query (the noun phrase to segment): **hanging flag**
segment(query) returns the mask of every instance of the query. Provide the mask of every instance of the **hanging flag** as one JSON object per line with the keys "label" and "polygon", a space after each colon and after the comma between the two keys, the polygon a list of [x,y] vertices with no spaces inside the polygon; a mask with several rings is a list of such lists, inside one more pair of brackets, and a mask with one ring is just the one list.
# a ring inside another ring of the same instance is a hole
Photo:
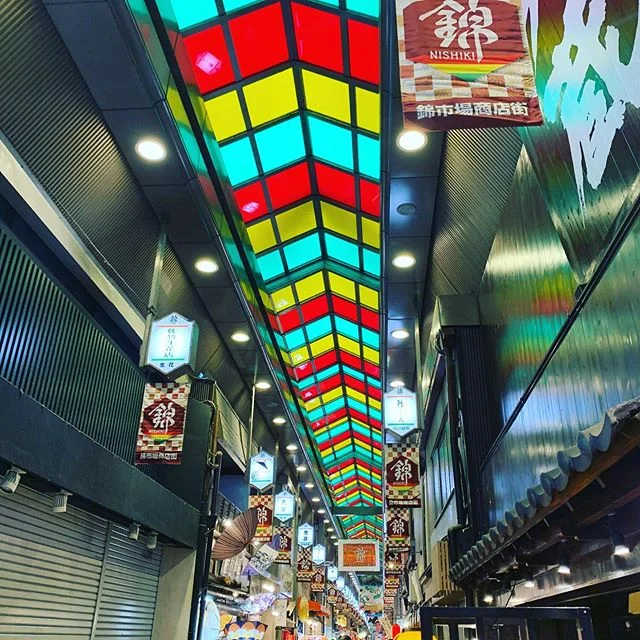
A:
{"label": "hanging flag", "polygon": [[309,547],[313,544],[314,540],[315,529],[311,524],[305,523],[298,527],[298,537],[297,542],[299,546],[305,548]]}
{"label": "hanging flag", "polygon": [[338,547],[338,567],[340,571],[351,571],[376,572],[380,569],[379,546],[380,543],[376,540],[370,539],[362,539],[360,540],[351,539],[347,540],[340,540]]}
{"label": "hanging flag", "polygon": [[249,507],[256,507],[257,519],[258,523],[254,540],[260,542],[270,542],[272,538],[273,512],[273,496],[269,495],[249,495]]}
{"label": "hanging flag", "polygon": [[420,489],[419,462],[419,450],[417,445],[403,444],[386,444],[385,453],[386,491],[386,502],[388,507],[417,507],[421,506]]}
{"label": "hanging flag", "polygon": [[295,509],[295,496],[289,491],[285,489],[281,492],[275,495],[274,508],[274,514],[277,519],[284,523],[291,519],[293,517]]}
{"label": "hanging flag", "polygon": [[292,540],[292,531],[291,527],[275,527],[274,531],[273,546],[278,552],[278,558],[275,560],[276,564],[290,564],[291,560]]}
{"label": "hanging flag", "polygon": [[431,130],[507,126],[542,125],[542,116],[535,88],[532,64],[528,52],[525,28],[520,16],[520,0],[397,0],[396,8],[402,100],[405,119]]}
{"label": "hanging flag", "polygon": [[190,383],[180,384],[176,382],[146,384],[136,445],[135,464],[168,464],[177,465],[181,463],[188,399],[191,387]]}
{"label": "hanging flag", "polygon": [[311,548],[303,548],[298,550],[297,567],[297,579],[300,583],[312,581],[314,567],[313,566]]}
{"label": "hanging flag", "polygon": [[260,491],[264,490],[272,485],[274,481],[275,469],[275,460],[274,456],[264,451],[260,451],[259,453],[251,457],[249,463],[249,484]]}
{"label": "hanging flag", "polygon": [[311,581],[311,592],[323,592],[325,584],[325,574],[324,569],[319,569],[315,568],[313,574]]}
{"label": "hanging flag", "polygon": [[384,426],[386,430],[392,432],[401,437],[405,437],[417,429],[418,423],[417,394],[402,386],[392,390],[384,395]]}
{"label": "hanging flag", "polygon": [[396,509],[392,508],[387,511],[386,536],[386,540],[387,548],[392,548],[398,551],[409,551],[410,547],[410,509]]}
{"label": "hanging flag", "polygon": [[337,603],[338,593],[337,587],[334,586],[336,585],[330,585],[327,590],[327,596],[326,600],[328,604],[330,604],[334,605]]}

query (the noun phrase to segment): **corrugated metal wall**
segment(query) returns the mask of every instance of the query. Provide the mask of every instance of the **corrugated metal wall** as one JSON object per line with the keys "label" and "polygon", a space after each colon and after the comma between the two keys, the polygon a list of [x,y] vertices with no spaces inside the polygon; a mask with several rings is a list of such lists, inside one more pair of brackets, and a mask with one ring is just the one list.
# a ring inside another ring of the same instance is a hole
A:
{"label": "corrugated metal wall", "polygon": [[142,194],[76,67],[53,24],[41,0],[3,0],[0,5],[0,122],[3,132],[100,263],[121,287],[141,312],[146,310],[153,271],[159,226],[154,213]]}
{"label": "corrugated metal wall", "polygon": [[144,379],[139,369],[105,335],[83,311],[40,269],[15,240],[0,228],[0,375],[102,445],[125,460],[132,460],[144,387]]}

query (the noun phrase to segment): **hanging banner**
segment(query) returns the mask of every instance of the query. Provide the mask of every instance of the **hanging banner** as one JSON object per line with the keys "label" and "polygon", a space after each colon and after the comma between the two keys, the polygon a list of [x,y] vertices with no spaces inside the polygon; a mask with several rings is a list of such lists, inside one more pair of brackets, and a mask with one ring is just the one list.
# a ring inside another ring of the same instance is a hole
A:
{"label": "hanging banner", "polygon": [[418,427],[417,395],[403,387],[399,387],[389,392],[384,394],[384,426],[386,430],[396,434],[400,437],[404,437],[415,431]]}
{"label": "hanging banner", "polygon": [[314,564],[323,564],[326,559],[326,550],[324,546],[320,544],[316,544],[312,549],[312,560]]}
{"label": "hanging banner", "polygon": [[382,611],[383,607],[383,585],[362,585],[360,592],[360,600],[366,613],[378,613]]}
{"label": "hanging banner", "polygon": [[536,92],[524,25],[520,17],[520,0],[397,0],[396,8],[402,100],[405,119],[431,130],[443,130],[488,127],[536,125],[542,124],[542,116]]}
{"label": "hanging banner", "polygon": [[278,551],[268,544],[263,544],[255,553],[248,562],[248,566],[252,568],[256,572],[261,575],[268,578],[273,578],[267,570],[276,560],[278,555]]}
{"label": "hanging banner", "polygon": [[369,539],[363,539],[361,540],[339,540],[338,551],[338,567],[340,571],[350,571],[373,572],[380,571],[379,543],[377,540]]}
{"label": "hanging banner", "polygon": [[385,448],[386,501],[388,507],[419,507],[421,503],[420,490],[419,461],[419,450],[417,445],[401,444],[388,444]]}
{"label": "hanging banner", "polygon": [[297,566],[297,579],[299,583],[311,582],[314,569],[312,561],[311,552],[311,548],[298,549]]}
{"label": "hanging banner", "polygon": [[293,517],[295,509],[295,497],[289,490],[283,490],[283,491],[275,495],[274,512],[275,517],[283,523],[288,521]]}
{"label": "hanging banner", "polygon": [[327,568],[327,579],[333,582],[337,581],[338,575],[338,568],[333,565],[329,565]]}
{"label": "hanging banner", "polygon": [[410,547],[410,509],[390,509],[387,511],[386,536],[386,542],[387,548],[392,548],[398,551],[409,551]]}
{"label": "hanging banner", "polygon": [[278,552],[278,558],[275,560],[276,564],[291,564],[292,538],[292,531],[291,527],[275,527],[274,532],[274,539],[273,546]]}
{"label": "hanging banner", "polygon": [[313,526],[306,523],[298,527],[298,537],[297,542],[300,547],[306,548],[311,546],[314,542],[314,538],[315,530]]}
{"label": "hanging banner", "polygon": [[198,329],[197,324],[174,312],[162,318],[152,321],[144,349],[144,365],[152,367],[166,376],[174,378],[194,369],[198,340]]}
{"label": "hanging banner", "polygon": [[[404,569],[406,561],[405,554],[395,550],[389,549],[385,549],[385,576],[401,575]],[[388,579],[386,584],[389,584]]]}
{"label": "hanging banner", "polygon": [[337,603],[338,593],[337,587],[334,586],[336,585],[330,585],[327,590],[327,595],[326,600],[328,604],[332,604],[333,605]]}
{"label": "hanging banner", "polygon": [[275,457],[263,450],[250,458],[249,467],[249,484],[260,491],[264,490],[272,485],[274,481],[275,467]]}
{"label": "hanging banner", "polygon": [[292,598],[294,589],[294,574],[292,566],[280,565],[278,574],[280,581],[280,585],[278,591],[278,598]]}
{"label": "hanging banner", "polygon": [[325,575],[323,569],[315,569],[311,581],[311,592],[323,592],[325,584]]}
{"label": "hanging banner", "polygon": [[190,391],[190,383],[159,383],[155,384],[146,384],[136,445],[135,464],[168,464],[177,465],[181,463],[188,399]]}
{"label": "hanging banner", "polygon": [[253,540],[260,542],[270,542],[272,538],[273,512],[273,496],[269,495],[249,495],[249,507],[255,507],[257,515],[257,526],[256,533]]}

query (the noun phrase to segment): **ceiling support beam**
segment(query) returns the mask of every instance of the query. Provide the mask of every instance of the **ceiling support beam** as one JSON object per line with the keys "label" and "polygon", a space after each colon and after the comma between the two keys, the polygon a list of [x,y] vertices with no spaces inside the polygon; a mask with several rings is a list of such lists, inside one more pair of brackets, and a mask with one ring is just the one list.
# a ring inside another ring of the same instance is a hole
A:
{"label": "ceiling support beam", "polygon": [[334,507],[332,510],[333,515],[340,516],[344,515],[367,516],[371,516],[382,515],[382,506],[372,507],[358,507],[354,506],[352,507]]}

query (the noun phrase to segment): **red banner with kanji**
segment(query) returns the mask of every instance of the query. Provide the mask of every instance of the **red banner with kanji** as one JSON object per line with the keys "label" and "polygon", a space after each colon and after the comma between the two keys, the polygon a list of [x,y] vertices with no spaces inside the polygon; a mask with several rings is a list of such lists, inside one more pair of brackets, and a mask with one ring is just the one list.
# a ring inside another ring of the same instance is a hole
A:
{"label": "red banner with kanji", "polygon": [[273,512],[273,495],[249,495],[249,507],[255,507],[257,515],[257,526],[256,533],[253,539],[256,542],[270,542],[272,538]]}
{"label": "red banner with kanji", "polygon": [[297,566],[297,581],[301,583],[307,582],[311,582],[313,576],[314,570],[312,559],[312,553],[311,548],[298,548]]}
{"label": "red banner with kanji", "polygon": [[278,564],[291,564],[292,538],[292,527],[274,527],[273,546],[278,552],[278,556],[274,563]]}
{"label": "red banner with kanji", "polygon": [[324,568],[320,569],[315,569],[312,576],[310,588],[312,592],[320,592],[324,591],[325,583],[325,573]]}
{"label": "red banner with kanji", "polygon": [[410,547],[410,509],[401,509],[391,508],[387,510],[386,521],[386,542],[387,548],[392,548],[398,551],[409,551]]}
{"label": "red banner with kanji", "polygon": [[190,389],[190,383],[181,384],[174,382],[146,384],[136,445],[135,458],[135,464],[169,464],[176,465],[181,463],[188,400]]}
{"label": "red banner with kanji", "polygon": [[542,124],[542,116],[535,87],[532,64],[528,51],[525,28],[520,13],[520,0],[397,0],[396,8],[402,100],[405,119],[431,130],[445,130],[465,128],[535,125]]}
{"label": "red banner with kanji", "polygon": [[421,503],[419,466],[419,450],[417,445],[403,444],[386,444],[385,455],[386,502],[388,507],[419,507]]}

